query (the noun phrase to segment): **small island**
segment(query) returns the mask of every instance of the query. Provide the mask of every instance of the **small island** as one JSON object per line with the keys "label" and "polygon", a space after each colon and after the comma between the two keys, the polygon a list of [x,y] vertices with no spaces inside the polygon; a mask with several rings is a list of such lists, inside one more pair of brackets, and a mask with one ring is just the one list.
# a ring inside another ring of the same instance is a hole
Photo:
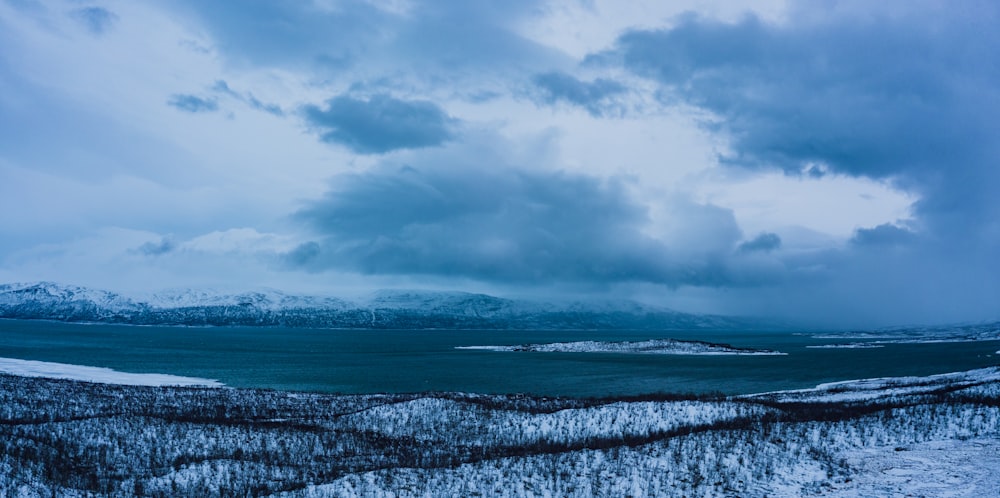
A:
{"label": "small island", "polygon": [[702,341],[691,341],[672,339],[654,339],[642,341],[585,341],[538,344],[471,346],[460,346],[455,349],[502,351],[507,352],[554,352],[599,353],[649,354],[674,355],[785,355],[786,353],[763,349],[735,347],[731,345],[706,342]]}
{"label": "small island", "polygon": [[832,344],[812,345],[806,346],[806,348],[815,349],[866,349],[881,348],[885,346],[879,343],[865,342],[853,342],[849,343],[840,343]]}

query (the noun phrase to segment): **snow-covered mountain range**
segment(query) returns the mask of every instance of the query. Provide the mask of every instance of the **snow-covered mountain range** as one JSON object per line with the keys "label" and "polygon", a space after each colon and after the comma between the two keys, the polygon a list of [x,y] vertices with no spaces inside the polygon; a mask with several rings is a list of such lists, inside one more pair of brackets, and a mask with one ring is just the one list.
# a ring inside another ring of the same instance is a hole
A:
{"label": "snow-covered mountain range", "polygon": [[5,284],[0,285],[0,318],[41,319],[74,322],[113,323],[144,325],[216,325],[309,327],[322,328],[424,329],[711,329],[758,328],[752,321],[715,315],[688,314],[628,301],[580,301],[561,303],[507,299],[482,294],[451,292],[384,290],[355,301],[331,297],[295,296],[272,290],[235,293],[225,293],[202,290],[184,290],[129,297],[111,292],[49,282]]}

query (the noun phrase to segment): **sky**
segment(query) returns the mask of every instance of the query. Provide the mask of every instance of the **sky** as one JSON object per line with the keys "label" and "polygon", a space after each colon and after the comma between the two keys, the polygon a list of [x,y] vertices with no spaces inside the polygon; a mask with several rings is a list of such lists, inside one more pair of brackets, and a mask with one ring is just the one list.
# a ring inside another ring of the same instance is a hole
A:
{"label": "sky", "polygon": [[292,293],[350,296],[385,288],[454,290],[543,299],[632,299],[681,311],[758,316],[817,326],[854,327],[1000,320],[1000,29],[1000,8],[994,1],[580,1],[264,0],[230,1],[0,0],[0,282],[54,281],[130,293],[174,288],[277,289]]}

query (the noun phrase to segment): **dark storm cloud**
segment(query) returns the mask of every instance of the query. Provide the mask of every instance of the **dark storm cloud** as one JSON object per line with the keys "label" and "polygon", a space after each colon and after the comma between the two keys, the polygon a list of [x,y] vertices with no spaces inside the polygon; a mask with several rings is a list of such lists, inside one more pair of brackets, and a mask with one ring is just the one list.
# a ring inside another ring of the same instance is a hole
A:
{"label": "dark storm cloud", "polygon": [[[337,177],[332,191],[297,214],[323,238],[303,245],[286,255],[287,264],[315,271],[333,268],[385,275],[430,275],[471,278],[497,282],[545,283],[560,282],[584,282],[588,284],[633,281],[664,283],[670,285],[723,285],[730,282],[724,256],[703,251],[696,256],[677,257],[665,244],[642,233],[642,227],[649,222],[644,209],[632,202],[621,183],[566,173],[534,172],[479,164],[475,167],[400,168],[385,166],[367,173]],[[709,225],[702,232],[715,230]]]}
{"label": "dark storm cloud", "polygon": [[570,75],[559,72],[550,72],[537,75],[533,78],[533,82],[540,91],[540,101],[552,105],[560,102],[564,102],[581,107],[594,116],[599,117],[608,113],[612,113],[619,107],[615,101],[616,97],[626,92],[626,87],[614,80],[599,78],[591,82],[582,81]]}
{"label": "dark storm cloud", "polygon": [[215,99],[203,98],[194,95],[186,94],[175,94],[170,97],[167,103],[171,106],[183,111],[192,113],[209,112],[213,112],[219,110],[218,103]]}
{"label": "dark storm cloud", "polygon": [[898,227],[890,224],[883,224],[873,228],[856,230],[854,235],[851,240],[851,243],[859,246],[894,246],[910,244],[918,240],[917,235],[907,229]]}
{"label": "dark storm cloud", "polygon": [[378,154],[400,149],[420,148],[440,145],[452,138],[452,130],[456,122],[434,103],[421,100],[410,101],[397,99],[381,93],[364,100],[346,96],[339,96],[329,100],[324,108],[311,105],[303,107],[303,114],[311,129],[317,133],[324,142],[343,145],[355,152],[363,154]]}
{"label": "dark storm cloud", "polygon": [[102,34],[111,28],[118,19],[118,16],[112,12],[104,8],[91,6],[83,8],[76,9],[71,12],[70,16],[82,23],[90,31],[96,35]]}
{"label": "dark storm cloud", "polygon": [[631,31],[619,38],[617,52],[594,58],[615,57],[631,71],[662,83],[662,96],[666,101],[693,105],[712,114],[705,125],[726,135],[732,152],[724,161],[749,167],[779,167],[791,173],[822,171],[896,181],[900,186],[918,191],[924,197],[916,209],[938,231],[980,231],[1000,216],[995,191],[999,179],[997,137],[1000,132],[1000,68],[995,59],[1000,50],[1000,9],[995,2],[969,2],[960,4],[892,3],[873,8],[825,12],[826,4],[802,5],[786,24],[768,24],[750,15],[737,23],[724,23],[692,16],[682,18],[670,29]]}
{"label": "dark storm cloud", "polygon": [[754,252],[771,252],[781,247],[781,239],[777,234],[771,233],[761,233],[756,237],[739,245],[738,250],[745,253]]}
{"label": "dark storm cloud", "polygon": [[[1000,277],[1000,204],[996,197],[1000,183],[1000,64],[995,63],[1000,49],[1000,9],[995,2],[844,2],[794,4],[787,20],[775,25],[750,16],[732,24],[693,16],[679,17],[669,28],[634,30],[620,36],[615,49],[591,56],[591,63],[621,64],[630,72],[658,83],[661,101],[703,111],[705,128],[727,139],[727,152],[720,158],[724,164],[752,169],[779,168],[793,175],[844,175],[884,180],[918,195],[911,222],[858,228],[846,247],[816,251],[776,250],[769,256],[782,262],[773,285],[750,291],[734,289],[725,297],[734,312],[796,316],[812,324],[842,325],[906,323],[937,323],[965,319],[996,319]],[[761,237],[744,243],[737,252],[756,260],[772,243]]]}

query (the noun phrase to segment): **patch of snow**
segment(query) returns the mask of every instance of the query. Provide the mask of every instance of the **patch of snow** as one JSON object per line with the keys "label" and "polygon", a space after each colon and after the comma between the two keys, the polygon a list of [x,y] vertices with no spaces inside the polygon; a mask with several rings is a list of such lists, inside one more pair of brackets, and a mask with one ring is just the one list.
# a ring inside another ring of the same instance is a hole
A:
{"label": "patch of snow", "polygon": [[149,374],[120,372],[107,368],[8,358],[0,358],[0,372],[25,377],[35,377],[76,380],[95,383],[140,386],[155,386],[222,387],[223,384],[215,380],[171,375],[167,374]]}
{"label": "patch of snow", "polygon": [[520,351],[514,348],[518,348],[521,346],[503,346],[485,345],[483,346],[457,346],[453,349],[466,350],[475,350],[498,351],[502,352],[509,351]]}
{"label": "patch of snow", "polygon": [[820,495],[841,497],[904,496],[966,497],[972,498],[989,497],[1000,497],[1000,439],[972,439],[968,440],[955,440],[933,441],[902,447],[892,446],[860,449],[848,451],[843,455],[855,471],[848,482],[833,483],[831,489]]}

